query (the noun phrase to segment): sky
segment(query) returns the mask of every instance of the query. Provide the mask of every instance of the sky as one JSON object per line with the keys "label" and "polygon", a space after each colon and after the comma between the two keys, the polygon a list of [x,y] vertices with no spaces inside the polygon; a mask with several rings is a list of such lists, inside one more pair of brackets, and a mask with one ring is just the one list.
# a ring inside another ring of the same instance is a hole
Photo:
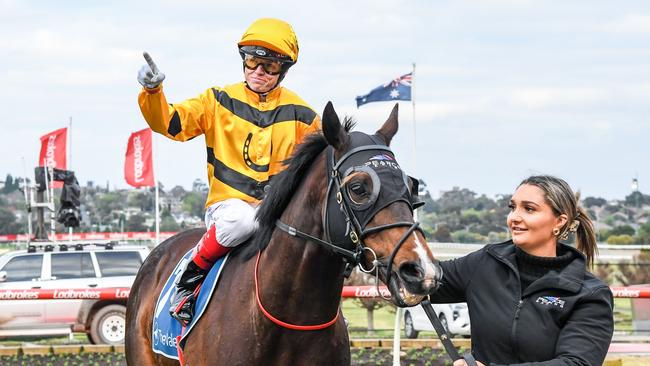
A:
{"label": "sky", "polygon": [[[137,72],[145,62],[141,53],[148,50],[165,76],[164,88],[169,102],[178,102],[199,94],[208,88],[243,81],[241,61],[235,45],[246,28],[258,17],[276,17],[291,23],[300,41],[299,60],[282,82],[320,113],[330,100],[339,114],[356,118],[357,130],[372,133],[385,121],[394,103],[388,102],[369,103],[356,109],[355,97],[415,68],[414,89],[415,109],[409,101],[400,102],[400,128],[391,145],[401,165],[413,176],[423,178],[434,197],[457,186],[490,196],[512,192],[522,179],[533,174],[552,174],[563,178],[584,195],[620,200],[630,193],[632,179],[638,179],[640,191],[650,193],[650,49],[650,2],[646,0],[589,0],[563,1],[503,0],[343,1],[313,2],[303,0],[227,2],[217,1],[34,1],[0,0],[0,128],[6,133],[0,148],[0,177],[32,175],[40,147],[39,137],[55,129],[71,126],[70,166],[83,186],[87,181],[118,188],[128,188],[122,174],[128,135],[147,126],[139,110]],[[204,140],[199,138],[182,144],[159,136],[155,139],[156,177],[168,188],[179,185],[189,188],[197,177],[207,182]]]}

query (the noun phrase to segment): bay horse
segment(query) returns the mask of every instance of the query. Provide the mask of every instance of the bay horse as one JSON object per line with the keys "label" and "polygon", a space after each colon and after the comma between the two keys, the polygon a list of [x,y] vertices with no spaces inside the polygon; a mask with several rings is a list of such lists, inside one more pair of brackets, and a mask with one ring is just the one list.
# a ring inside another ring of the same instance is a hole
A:
{"label": "bay horse", "polygon": [[[257,214],[259,228],[249,242],[234,250],[226,262],[213,297],[202,317],[189,334],[183,354],[186,365],[350,365],[349,335],[340,310],[342,288],[346,270],[355,265],[375,274],[389,287],[392,302],[401,307],[416,305],[439,285],[442,273],[413,217],[413,195],[409,179],[401,170],[388,146],[398,129],[397,104],[381,128],[373,136],[351,130],[354,124],[348,117],[342,125],[330,101],[323,112],[322,133],[313,134],[297,147],[285,170],[274,178]],[[125,352],[128,365],[178,365],[177,361],[152,352],[152,321],[156,301],[166,280],[181,257],[197,243],[205,230],[193,229],[178,234],[156,247],[144,262],[131,289],[127,307]]]}

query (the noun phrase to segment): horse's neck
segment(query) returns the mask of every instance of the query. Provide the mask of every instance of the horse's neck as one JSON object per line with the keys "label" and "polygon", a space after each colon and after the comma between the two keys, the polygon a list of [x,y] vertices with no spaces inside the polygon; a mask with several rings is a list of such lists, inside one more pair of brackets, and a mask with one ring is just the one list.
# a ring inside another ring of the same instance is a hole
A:
{"label": "horse's neck", "polygon": [[285,235],[280,235],[276,232],[268,247],[262,254],[259,266],[260,289],[263,298],[270,299],[266,293],[272,292],[271,301],[275,304],[269,304],[272,312],[277,313],[280,318],[286,315],[286,319],[290,319],[297,324],[311,324],[327,322],[336,312],[340,302],[343,283],[343,269],[342,260],[334,256],[326,250],[311,243],[293,238],[287,240]]}
{"label": "horse's neck", "polygon": [[[268,268],[264,270],[265,281],[272,279],[274,288],[285,295],[286,306],[305,307],[309,304],[326,309],[338,307],[343,283],[343,274],[344,264],[340,257],[329,250],[316,243],[288,235],[282,231],[276,229],[267,249],[263,254],[261,265]],[[315,193],[326,189],[322,183],[326,179],[323,168],[323,174],[310,174],[298,190],[282,216],[282,221],[298,230],[319,238],[323,238],[322,208],[324,193],[320,194]]]}

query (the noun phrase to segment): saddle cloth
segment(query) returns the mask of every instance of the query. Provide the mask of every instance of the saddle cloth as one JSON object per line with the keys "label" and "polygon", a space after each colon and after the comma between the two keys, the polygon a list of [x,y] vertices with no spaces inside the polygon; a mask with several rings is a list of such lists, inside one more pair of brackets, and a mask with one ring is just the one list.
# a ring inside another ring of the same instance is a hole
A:
{"label": "saddle cloth", "polygon": [[174,283],[176,278],[180,273],[181,264],[185,261],[190,260],[192,250],[190,250],[183,257],[176,266],[164,286],[157,301],[153,320],[152,343],[153,352],[163,355],[169,358],[178,360],[177,337],[182,335],[180,342],[181,349],[184,347],[185,339],[195,325],[203,314],[212,296],[222,269],[229,255],[227,255],[217,260],[206,277],[201,287],[195,306],[195,314],[191,322],[183,332],[181,324],[169,314],[170,298],[174,290]]}

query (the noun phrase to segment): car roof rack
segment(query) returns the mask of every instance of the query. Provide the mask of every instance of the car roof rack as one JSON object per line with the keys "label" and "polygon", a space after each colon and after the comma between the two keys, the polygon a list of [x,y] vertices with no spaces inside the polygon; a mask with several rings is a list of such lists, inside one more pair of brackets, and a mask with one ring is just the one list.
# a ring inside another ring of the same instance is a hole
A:
{"label": "car roof rack", "polygon": [[33,253],[39,251],[48,252],[52,252],[58,247],[58,252],[73,251],[81,251],[88,247],[102,247],[107,250],[111,250],[120,244],[119,242],[106,240],[100,241],[95,240],[93,241],[85,241],[63,242],[32,242],[28,245],[27,250],[28,253]]}

